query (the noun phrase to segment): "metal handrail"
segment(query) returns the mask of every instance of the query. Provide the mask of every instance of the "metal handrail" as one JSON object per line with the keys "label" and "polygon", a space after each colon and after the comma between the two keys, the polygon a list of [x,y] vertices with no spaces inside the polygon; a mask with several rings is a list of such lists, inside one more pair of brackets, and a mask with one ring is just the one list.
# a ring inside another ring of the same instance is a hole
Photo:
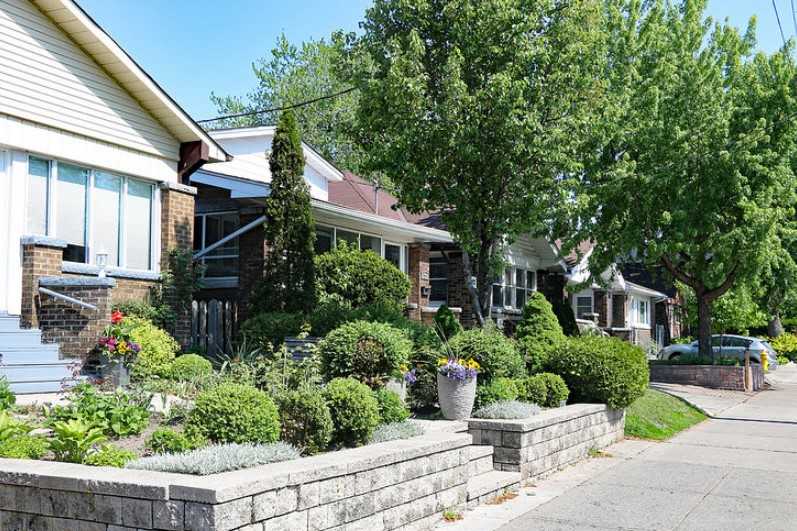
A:
{"label": "metal handrail", "polygon": [[39,292],[50,296],[82,307],[91,310],[98,311],[97,307],[93,305],[55,291],[43,287],[39,287]]}

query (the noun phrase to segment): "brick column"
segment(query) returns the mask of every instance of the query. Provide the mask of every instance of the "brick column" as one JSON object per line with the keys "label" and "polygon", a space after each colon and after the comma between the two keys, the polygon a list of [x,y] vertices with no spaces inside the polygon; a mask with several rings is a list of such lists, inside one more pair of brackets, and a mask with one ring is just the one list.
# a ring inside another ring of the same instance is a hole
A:
{"label": "brick column", "polygon": [[[267,243],[265,237],[265,224],[261,227],[250,230],[239,237],[239,306],[238,310],[239,322],[243,322],[250,314],[250,306],[253,301],[253,296],[264,275],[264,270],[267,253]],[[253,211],[240,211],[239,226],[243,227],[264,214],[263,209]]]}
{"label": "brick column", "polygon": [[600,328],[604,328],[608,327],[608,308],[609,300],[607,292],[603,290],[594,290],[594,306],[593,310],[598,316],[597,324]]}
{"label": "brick column", "polygon": [[[161,270],[169,270],[169,254],[175,249],[192,252],[193,248],[193,237],[196,188],[176,183],[163,183],[161,187]],[[169,302],[178,310],[173,333],[178,342],[184,347],[189,347],[191,335],[191,300]]]}
{"label": "brick column", "polygon": [[66,246],[66,242],[52,238],[40,237],[27,237],[22,239],[22,290],[21,313],[21,326],[27,328],[35,328],[39,327],[38,304],[38,299],[39,278],[45,276],[56,276],[62,274],[63,250]]}
{"label": "brick column", "polygon": [[625,327],[626,311],[626,295],[622,293],[612,295],[612,317],[611,326],[619,328]]}
{"label": "brick column", "polygon": [[428,244],[410,244],[408,248],[409,252],[409,275],[411,283],[411,288],[408,302],[416,307],[410,309],[408,318],[419,321],[422,319],[422,308],[429,305],[430,282],[429,277],[429,263],[430,249]]}

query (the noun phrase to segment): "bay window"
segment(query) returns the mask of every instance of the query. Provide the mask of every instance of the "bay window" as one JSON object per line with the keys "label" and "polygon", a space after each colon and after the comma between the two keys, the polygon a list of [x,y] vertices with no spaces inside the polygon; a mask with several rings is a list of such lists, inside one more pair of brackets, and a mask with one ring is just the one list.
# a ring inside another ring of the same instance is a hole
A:
{"label": "bay window", "polygon": [[153,249],[153,225],[155,188],[153,184],[119,175],[67,163],[30,156],[28,161],[27,204],[26,225],[29,235],[47,236],[63,240],[67,243],[62,259],[66,262],[97,264],[99,254],[107,257],[106,266],[150,270],[154,268]]}
{"label": "bay window", "polygon": [[493,282],[492,289],[492,306],[497,308],[506,307],[521,310],[525,305],[531,293],[536,290],[536,275],[534,271],[518,267],[507,267],[504,272],[503,276]]}

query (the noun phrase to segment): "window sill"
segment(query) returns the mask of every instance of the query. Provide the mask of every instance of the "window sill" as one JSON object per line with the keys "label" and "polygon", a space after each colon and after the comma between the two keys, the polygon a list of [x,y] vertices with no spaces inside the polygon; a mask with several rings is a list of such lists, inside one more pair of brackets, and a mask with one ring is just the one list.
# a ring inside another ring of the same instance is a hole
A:
{"label": "window sill", "polygon": [[[105,270],[108,277],[132,279],[137,280],[160,281],[160,274],[154,271],[129,269],[109,267]],[[62,265],[62,272],[66,273],[99,276],[101,269],[98,265],[64,261]]]}

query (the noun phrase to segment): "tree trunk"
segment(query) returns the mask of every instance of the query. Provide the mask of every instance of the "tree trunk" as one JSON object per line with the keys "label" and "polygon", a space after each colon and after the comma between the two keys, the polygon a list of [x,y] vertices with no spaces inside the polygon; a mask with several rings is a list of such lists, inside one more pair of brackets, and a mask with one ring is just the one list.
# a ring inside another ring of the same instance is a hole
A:
{"label": "tree trunk", "polygon": [[481,303],[481,312],[485,321],[490,319],[491,315],[491,299],[490,295],[492,286],[491,281],[491,276],[489,268],[489,250],[484,252],[484,245],[482,251],[477,258],[478,264],[478,268],[476,276],[477,280],[477,286],[479,299]]}
{"label": "tree trunk", "polygon": [[699,356],[704,357],[710,357],[713,361],[713,350],[711,344],[711,302],[702,290],[696,294],[698,309],[698,328]]}
{"label": "tree trunk", "polygon": [[463,251],[463,266],[466,286],[470,295],[475,314],[480,327],[484,327],[484,317],[482,312],[479,294],[477,289],[478,281],[474,282],[475,278],[472,273],[471,263],[469,255],[467,251]]}
{"label": "tree trunk", "polygon": [[767,332],[769,337],[778,337],[784,333],[784,328],[782,324],[779,312],[774,312],[769,321],[767,328]]}

